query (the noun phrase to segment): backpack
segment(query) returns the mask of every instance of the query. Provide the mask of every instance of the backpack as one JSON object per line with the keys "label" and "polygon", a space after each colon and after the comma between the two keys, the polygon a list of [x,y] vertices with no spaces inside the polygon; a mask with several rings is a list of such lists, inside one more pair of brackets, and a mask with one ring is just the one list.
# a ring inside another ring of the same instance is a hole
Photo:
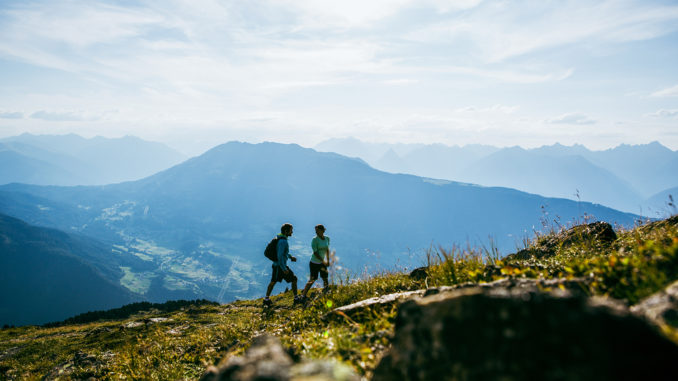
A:
{"label": "backpack", "polygon": [[277,242],[278,244],[279,237],[274,237],[268,244],[265,249],[264,253],[267,258],[274,262],[278,262],[277,246]]}

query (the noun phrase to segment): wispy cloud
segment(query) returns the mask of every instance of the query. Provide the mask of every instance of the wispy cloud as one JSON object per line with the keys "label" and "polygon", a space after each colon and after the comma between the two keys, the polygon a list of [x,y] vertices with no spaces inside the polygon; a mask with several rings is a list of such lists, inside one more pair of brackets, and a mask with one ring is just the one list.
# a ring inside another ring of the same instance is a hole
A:
{"label": "wispy cloud", "polygon": [[586,125],[595,124],[597,121],[583,114],[577,113],[567,113],[554,118],[548,120],[548,123],[557,124],[565,124],[582,125]]}
{"label": "wispy cloud", "polygon": [[653,113],[648,114],[648,116],[666,118],[678,117],[678,109],[661,109]]}
{"label": "wispy cloud", "polygon": [[5,111],[0,111],[0,118],[5,119],[21,119],[25,116],[23,112]]}
{"label": "wispy cloud", "polygon": [[379,22],[390,17],[396,17],[399,13],[408,11],[415,7],[419,9],[432,9],[438,13],[447,13],[453,11],[472,9],[481,4],[483,0],[372,0],[368,1],[356,0],[335,1],[331,0],[272,0],[271,3],[284,3],[287,7],[299,11],[301,16],[297,27],[301,29],[339,29],[344,30],[351,28],[372,29]]}
{"label": "wispy cloud", "polygon": [[657,91],[651,94],[652,97],[673,97],[678,96],[678,85],[677,85]]}
{"label": "wispy cloud", "polygon": [[487,62],[498,62],[537,51],[581,43],[592,45],[607,42],[621,42],[651,39],[678,30],[678,5],[648,7],[641,2],[615,1],[592,2],[588,1],[563,1],[554,7],[550,2],[534,1],[528,6],[521,7],[509,2],[488,2],[477,8],[476,12],[460,15],[455,15],[445,20],[415,28],[408,33],[408,38],[421,43],[437,42],[449,45],[464,44],[470,52]]}
{"label": "wispy cloud", "polygon": [[523,84],[559,81],[563,80],[571,76],[574,72],[573,68],[562,70],[555,72],[533,72],[522,70],[498,69],[491,69],[476,67],[471,67],[449,66],[437,70],[445,72],[488,78],[498,80],[509,83],[523,83]]}
{"label": "wispy cloud", "polygon": [[389,85],[399,86],[406,85],[413,85],[419,83],[419,80],[415,79],[403,78],[399,78],[395,79],[391,79],[383,81],[384,84]]}
{"label": "wispy cloud", "polygon": [[80,112],[62,111],[48,111],[40,110],[42,111],[37,111],[30,114],[30,118],[43,120],[50,121],[92,121],[97,120],[100,118],[95,116],[85,114]]}

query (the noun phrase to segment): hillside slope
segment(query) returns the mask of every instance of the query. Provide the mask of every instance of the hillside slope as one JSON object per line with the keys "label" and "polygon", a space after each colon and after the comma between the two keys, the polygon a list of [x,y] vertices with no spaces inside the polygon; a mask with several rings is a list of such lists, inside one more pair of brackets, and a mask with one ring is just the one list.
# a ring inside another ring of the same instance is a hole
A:
{"label": "hillside slope", "polygon": [[42,324],[50,321],[61,320],[72,315],[92,310],[116,307],[141,299],[120,285],[118,281],[124,275],[120,268],[113,266],[117,263],[124,263],[125,260],[109,261],[110,249],[91,240],[71,236],[56,230],[34,227],[14,218],[0,214],[0,324],[22,325],[29,324]]}

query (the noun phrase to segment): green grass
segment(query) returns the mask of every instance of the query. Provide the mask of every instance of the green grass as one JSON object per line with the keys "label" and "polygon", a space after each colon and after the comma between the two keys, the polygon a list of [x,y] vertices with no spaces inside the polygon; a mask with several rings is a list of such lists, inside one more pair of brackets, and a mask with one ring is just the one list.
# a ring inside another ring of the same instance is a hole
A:
{"label": "green grass", "polygon": [[[582,238],[573,244],[559,246],[553,256],[543,258],[511,259],[499,260],[493,250],[454,249],[431,251],[427,279],[415,280],[399,272],[385,272],[353,282],[348,275],[326,295],[319,295],[314,288],[309,296],[314,300],[304,309],[293,306],[291,292],[272,296],[276,309],[262,314],[261,299],[240,301],[224,305],[189,306],[172,312],[145,311],[123,320],[114,320],[49,328],[41,327],[21,327],[0,330],[0,379],[39,379],[48,373],[62,371],[62,379],[95,378],[137,380],[197,379],[208,365],[215,364],[225,356],[243,353],[252,337],[264,332],[275,334],[299,356],[316,359],[335,359],[349,365],[359,373],[369,376],[390,340],[397,305],[367,309],[359,315],[325,319],[326,313],[334,308],[372,297],[395,292],[471,282],[487,282],[508,277],[541,279],[585,277],[591,280],[587,291],[592,295],[604,295],[619,299],[630,305],[678,280],[678,216],[618,233],[618,239],[608,245]],[[529,242],[527,247],[539,245],[546,240],[558,241],[564,233],[555,231]],[[163,317],[169,320],[126,328],[127,324],[155,317]],[[78,350],[94,357],[97,361],[86,363],[73,361]],[[678,333],[673,329],[666,332],[670,338],[678,339]]]}

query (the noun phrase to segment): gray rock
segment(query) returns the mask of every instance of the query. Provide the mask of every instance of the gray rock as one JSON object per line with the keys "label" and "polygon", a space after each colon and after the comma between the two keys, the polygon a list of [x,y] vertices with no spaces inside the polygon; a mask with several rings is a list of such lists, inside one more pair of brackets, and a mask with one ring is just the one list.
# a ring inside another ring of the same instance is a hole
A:
{"label": "gray rock", "polygon": [[352,318],[356,318],[361,313],[368,309],[380,308],[386,306],[391,306],[397,303],[417,297],[433,295],[440,293],[444,293],[466,288],[478,287],[485,288],[514,288],[547,290],[564,288],[574,293],[581,294],[585,294],[591,280],[586,278],[556,279],[545,280],[541,279],[517,278],[504,278],[496,281],[485,283],[465,283],[453,286],[446,286],[389,294],[367,299],[348,305],[339,307],[327,313],[324,318],[340,317],[344,314]]}
{"label": "gray rock", "polygon": [[644,320],[632,315],[624,306],[606,299],[587,298],[564,291],[544,292],[528,287],[475,287],[462,289],[407,301],[400,306],[392,346],[374,371],[374,380],[566,380],[650,379],[655,380],[675,379],[676,374],[675,362],[678,357],[678,346],[661,334]]}
{"label": "gray rock", "polygon": [[343,306],[336,308],[329,312],[323,317],[324,319],[339,317],[343,314],[355,318],[360,313],[370,308],[380,308],[386,306],[390,306],[394,305],[398,302],[414,297],[423,295],[426,290],[417,290],[415,291],[409,291],[389,294],[367,299],[348,305]]}
{"label": "gray rock", "polygon": [[668,286],[666,289],[656,293],[644,299],[637,304],[631,307],[631,311],[635,313],[641,314],[660,327],[667,325],[678,329],[678,280]]}
{"label": "gray rock", "polygon": [[304,380],[333,381],[356,381],[360,378],[349,368],[344,365],[327,361],[308,361],[295,364],[292,358],[282,346],[280,342],[275,336],[263,335],[254,338],[250,347],[243,357],[232,357],[224,361],[218,367],[210,366],[200,380],[202,381],[233,380],[243,381],[248,380],[286,381],[291,380],[300,381]]}
{"label": "gray rock", "polygon": [[309,362],[303,362],[292,367],[290,372],[291,380],[300,381],[310,380],[319,381],[359,381],[360,377],[349,367],[339,363],[331,361],[311,361]]}
{"label": "gray rock", "polygon": [[409,277],[415,280],[423,280],[427,278],[428,274],[428,267],[420,267],[413,270],[409,273]]}

